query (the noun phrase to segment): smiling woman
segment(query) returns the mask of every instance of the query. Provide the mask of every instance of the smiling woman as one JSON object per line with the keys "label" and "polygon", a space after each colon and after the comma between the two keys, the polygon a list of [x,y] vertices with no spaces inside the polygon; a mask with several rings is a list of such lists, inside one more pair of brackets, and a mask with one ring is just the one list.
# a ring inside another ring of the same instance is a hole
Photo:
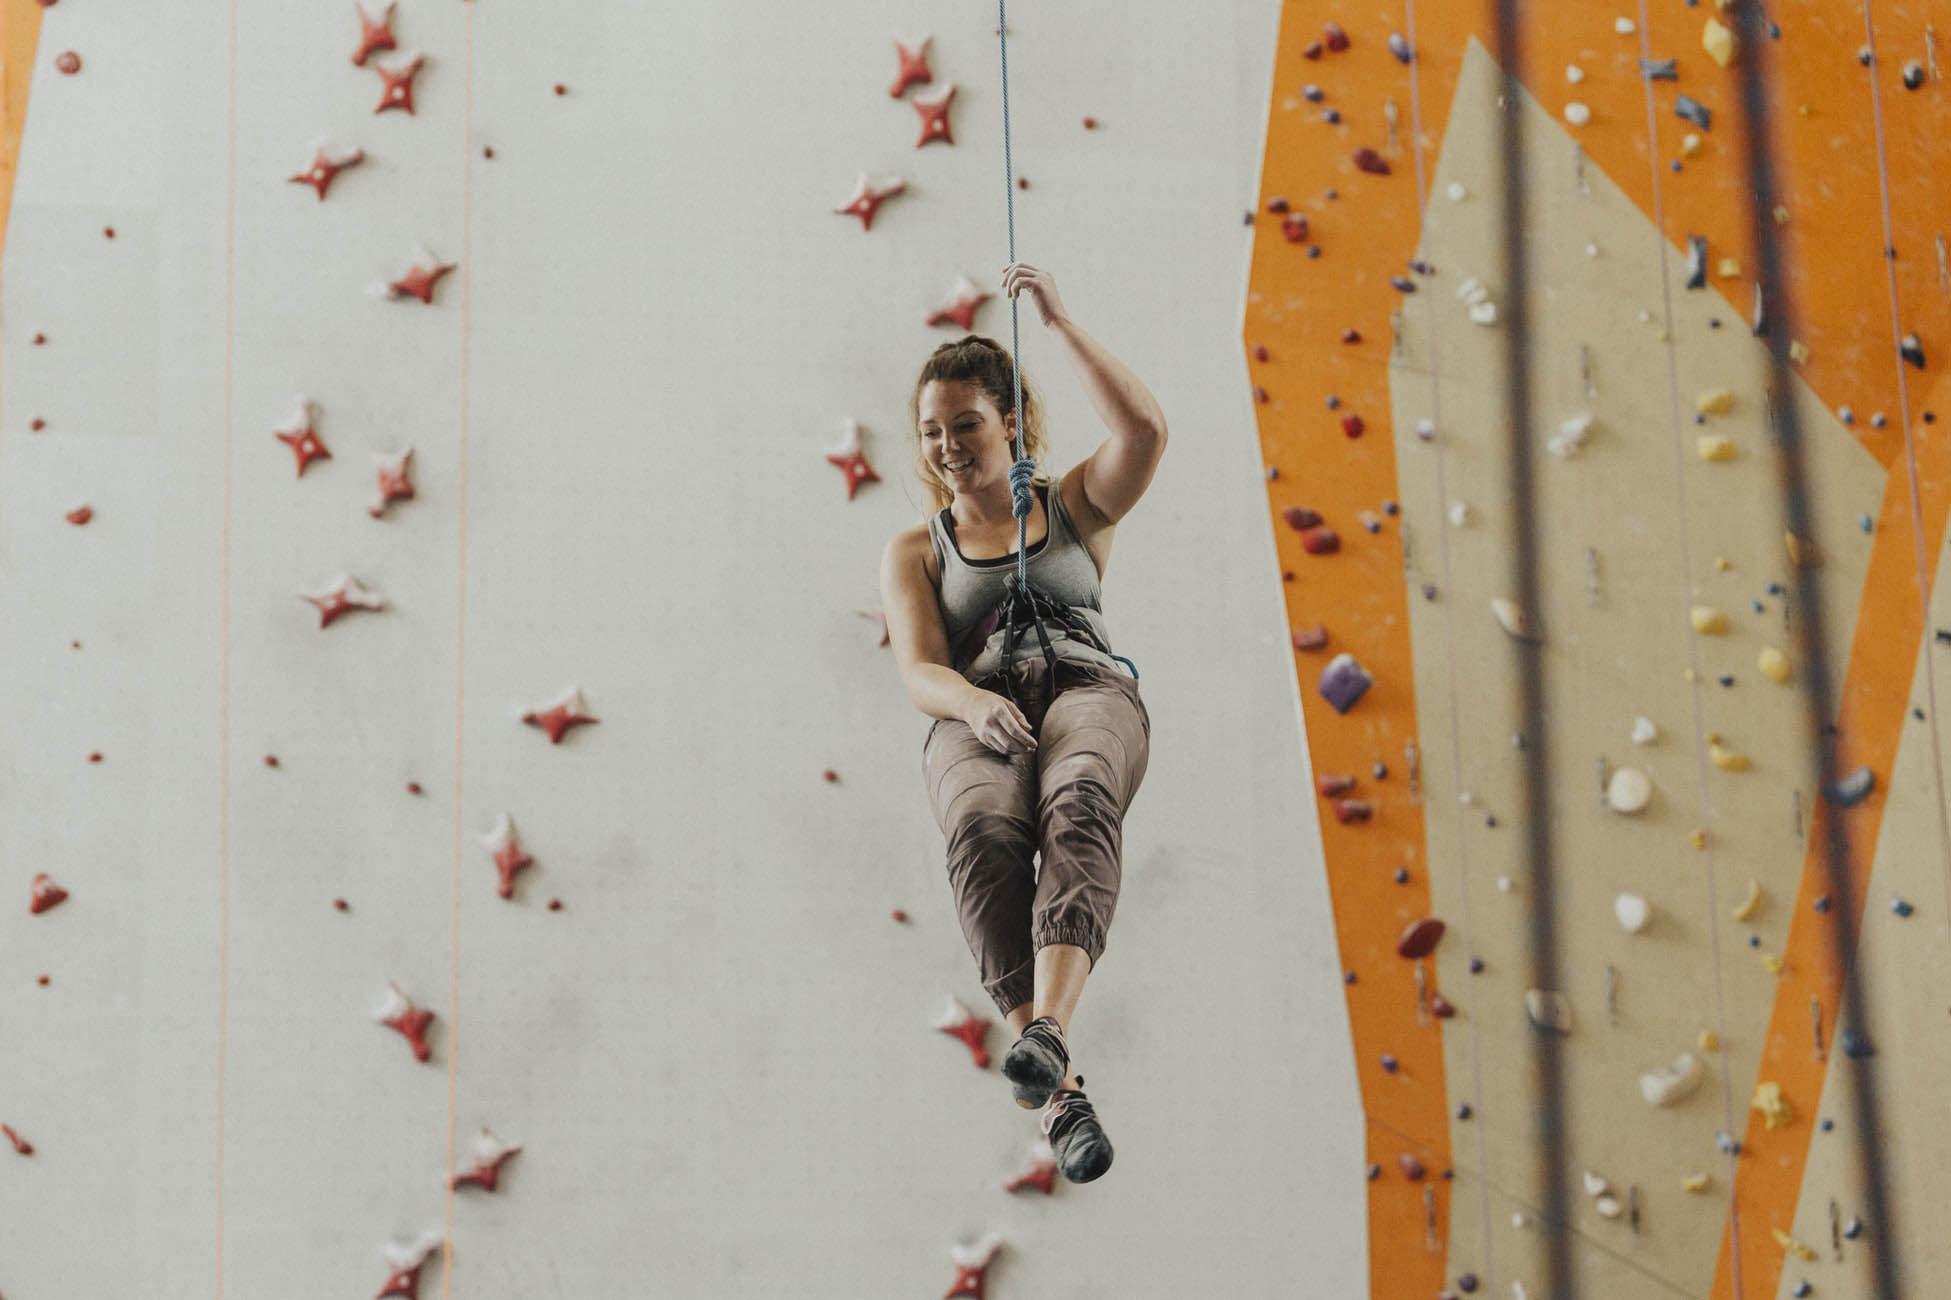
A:
{"label": "smiling woman", "polygon": [[[1082,986],[1104,949],[1121,882],[1122,821],[1148,766],[1150,722],[1128,660],[1112,652],[1099,590],[1115,526],[1147,488],[1166,443],[1163,415],[1144,384],[1067,316],[1048,273],[1012,263],[1002,283],[1011,298],[1026,292],[1070,359],[1111,437],[1054,485],[1040,468],[1029,474],[1029,510],[1018,522],[1011,479],[1018,428],[1015,361],[1000,344],[974,334],[936,349],[917,380],[911,408],[916,430],[915,472],[931,497],[931,518],[894,536],[883,555],[881,579],[891,643],[904,685],[917,708],[937,719],[923,744],[923,776],[947,850],[947,868],[963,930],[988,992],[1019,1037],[1002,1064],[1019,1106],[1047,1106],[1041,1124],[1068,1179],[1083,1183],[1108,1170],[1113,1150],[1070,1065],[1067,1031]],[[1022,383],[1022,457],[1033,462],[1046,453],[1040,403]],[[1026,609],[1036,637],[1018,644],[1017,621]]]}

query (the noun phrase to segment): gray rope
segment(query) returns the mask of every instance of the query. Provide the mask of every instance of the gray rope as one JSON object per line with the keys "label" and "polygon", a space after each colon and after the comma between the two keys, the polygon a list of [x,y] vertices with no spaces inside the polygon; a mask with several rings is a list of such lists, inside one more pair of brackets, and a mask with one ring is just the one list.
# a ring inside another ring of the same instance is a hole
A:
{"label": "gray rope", "polygon": [[[1020,338],[1018,320],[1018,298],[1010,297],[1013,400],[1016,420],[1015,460],[1011,467],[1012,511],[1019,524],[1017,572],[1019,586],[1027,593],[1027,520],[1033,501],[1031,482],[1036,463],[1025,455],[1024,420],[1020,365]],[[1008,240],[1008,259],[1011,265],[1016,261],[1013,215],[1014,178],[1011,151],[1008,88],[1006,0],[998,0],[998,29],[1001,52],[1001,70]]]}

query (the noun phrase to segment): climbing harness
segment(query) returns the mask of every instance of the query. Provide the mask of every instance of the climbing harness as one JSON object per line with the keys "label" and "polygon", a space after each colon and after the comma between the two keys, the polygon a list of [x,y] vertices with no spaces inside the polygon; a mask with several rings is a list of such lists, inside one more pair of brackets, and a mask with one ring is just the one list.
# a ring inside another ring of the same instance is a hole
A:
{"label": "climbing harness", "polygon": [[[1010,469],[1012,512],[1018,522],[1017,566],[1013,578],[1005,578],[1005,595],[1000,607],[1000,620],[1005,628],[1001,672],[1005,695],[1014,702],[1014,651],[1021,632],[1033,626],[1053,683],[1058,659],[1042,620],[1048,618],[1065,628],[1067,634],[1127,665],[1135,681],[1139,672],[1131,659],[1112,653],[1082,620],[1066,606],[1030,584],[1027,569],[1027,519],[1033,504],[1031,481],[1037,464],[1025,454],[1017,297],[1010,296],[1013,409],[1016,414],[1015,459]],[[998,31],[1000,44],[1006,203],[1009,263],[1016,263],[1013,215],[1014,180],[1010,138],[1006,0],[998,0]]]}

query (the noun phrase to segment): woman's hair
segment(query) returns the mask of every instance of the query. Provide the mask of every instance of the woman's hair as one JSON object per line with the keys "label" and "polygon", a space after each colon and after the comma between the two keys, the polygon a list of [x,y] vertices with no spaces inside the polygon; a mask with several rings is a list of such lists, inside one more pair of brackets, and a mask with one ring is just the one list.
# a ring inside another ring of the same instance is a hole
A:
{"label": "woman's hair", "polygon": [[[914,470],[930,499],[930,515],[952,503],[953,491],[930,466],[920,437],[919,402],[923,388],[931,381],[971,383],[989,398],[1001,417],[1011,411],[1014,397],[1013,361],[1008,351],[992,339],[971,334],[939,346],[924,364],[909,403],[911,429],[915,431]],[[1022,383],[1023,412],[1019,421],[1026,456],[1040,463],[1031,481],[1047,485],[1051,478],[1042,463],[1046,452],[1041,403],[1026,377]]]}

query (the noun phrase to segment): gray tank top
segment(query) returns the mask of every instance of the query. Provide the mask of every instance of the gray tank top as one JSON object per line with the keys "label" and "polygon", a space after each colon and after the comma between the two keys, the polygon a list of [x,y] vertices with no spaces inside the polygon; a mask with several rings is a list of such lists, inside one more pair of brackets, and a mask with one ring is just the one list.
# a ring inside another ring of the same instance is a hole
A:
{"label": "gray tank top", "polygon": [[[941,579],[938,593],[953,664],[969,681],[979,681],[1000,669],[1005,632],[1000,623],[1000,604],[1017,562],[1015,554],[989,559],[964,559],[955,542],[949,507],[930,518],[929,527]],[[1081,541],[1060,493],[1041,483],[1035,489],[1046,507],[1047,537],[1029,546],[1026,569],[1034,587],[1077,612],[1106,647],[1111,645],[1100,604],[1100,586],[1095,563]],[[1044,626],[1057,656],[1127,672],[1115,658],[1070,635],[1062,625],[1045,619]],[[1034,629],[1020,627],[1014,657],[1019,661],[1042,654]]]}

